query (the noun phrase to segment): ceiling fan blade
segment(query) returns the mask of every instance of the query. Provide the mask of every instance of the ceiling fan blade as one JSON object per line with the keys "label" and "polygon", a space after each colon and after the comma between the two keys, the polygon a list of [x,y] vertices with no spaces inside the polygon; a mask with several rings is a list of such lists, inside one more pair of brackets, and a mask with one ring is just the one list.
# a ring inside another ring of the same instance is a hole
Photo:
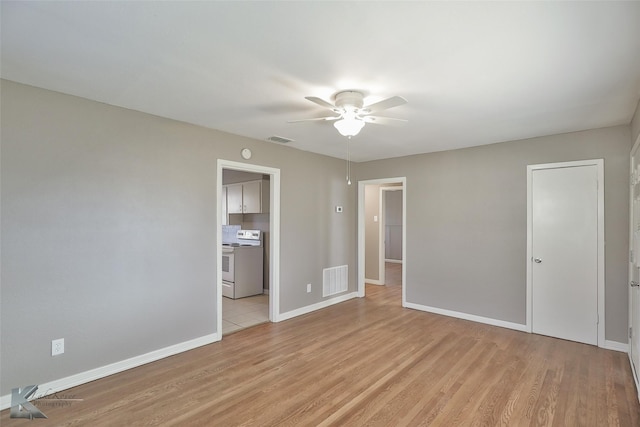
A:
{"label": "ceiling fan blade", "polygon": [[304,98],[319,105],[325,108],[327,108],[335,111],[336,107],[332,104],[320,98],[316,97],[309,96]]}
{"label": "ceiling fan blade", "polygon": [[286,122],[291,123],[303,122],[312,121],[330,121],[340,119],[340,116],[332,116],[328,117],[312,118],[306,119],[292,120]]}
{"label": "ceiling fan blade", "polygon": [[361,119],[367,123],[386,125],[399,125],[403,124],[407,122],[407,120],[403,119],[385,117],[375,116],[363,116]]}
{"label": "ceiling fan blade", "polygon": [[407,100],[399,96],[393,96],[395,97],[388,98],[370,105],[365,106],[362,110],[368,113],[373,112],[379,111],[391,108],[402,105],[407,103]]}

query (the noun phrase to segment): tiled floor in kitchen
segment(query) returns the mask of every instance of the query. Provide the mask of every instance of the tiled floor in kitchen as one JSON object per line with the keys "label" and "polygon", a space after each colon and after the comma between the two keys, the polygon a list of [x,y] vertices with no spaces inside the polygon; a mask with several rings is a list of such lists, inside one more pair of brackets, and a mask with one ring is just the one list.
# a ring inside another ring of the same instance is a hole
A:
{"label": "tiled floor in kitchen", "polygon": [[248,297],[234,300],[226,297],[222,297],[222,331],[223,335],[252,326],[269,321],[269,295],[258,295],[256,296]]}

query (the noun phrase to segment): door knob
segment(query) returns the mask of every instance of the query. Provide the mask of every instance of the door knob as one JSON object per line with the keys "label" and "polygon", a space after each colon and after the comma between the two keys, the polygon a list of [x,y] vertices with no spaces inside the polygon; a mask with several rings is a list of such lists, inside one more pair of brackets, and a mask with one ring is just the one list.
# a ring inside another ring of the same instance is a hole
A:
{"label": "door knob", "polygon": [[543,260],[539,258],[535,258],[534,261],[536,263],[541,263],[542,261]]}
{"label": "door knob", "polygon": [[631,281],[630,284],[631,287],[639,287],[640,285],[640,283],[636,281]]}

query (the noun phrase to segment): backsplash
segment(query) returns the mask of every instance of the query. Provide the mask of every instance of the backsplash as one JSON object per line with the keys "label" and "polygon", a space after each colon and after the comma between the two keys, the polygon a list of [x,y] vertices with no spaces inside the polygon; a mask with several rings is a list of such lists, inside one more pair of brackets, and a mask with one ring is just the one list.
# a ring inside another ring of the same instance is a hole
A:
{"label": "backsplash", "polygon": [[222,244],[228,244],[237,243],[237,231],[241,229],[241,225],[222,225]]}

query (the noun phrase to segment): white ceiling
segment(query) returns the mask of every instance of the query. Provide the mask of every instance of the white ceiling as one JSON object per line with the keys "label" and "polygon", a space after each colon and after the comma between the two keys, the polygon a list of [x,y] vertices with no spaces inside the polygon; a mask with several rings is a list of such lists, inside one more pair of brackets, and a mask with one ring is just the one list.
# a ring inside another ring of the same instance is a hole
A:
{"label": "white ceiling", "polygon": [[352,160],[361,161],[437,151],[629,123],[640,97],[640,2],[271,2],[1,2],[1,77],[7,79],[262,140],[274,135],[295,139],[289,146],[341,158],[346,157],[346,140],[328,122],[286,123],[290,120],[323,116],[327,111],[304,99],[305,95],[328,99],[339,90],[358,89],[368,93],[367,104],[396,94],[407,99],[408,104],[377,114],[409,120],[403,128],[368,124],[351,142]]}

